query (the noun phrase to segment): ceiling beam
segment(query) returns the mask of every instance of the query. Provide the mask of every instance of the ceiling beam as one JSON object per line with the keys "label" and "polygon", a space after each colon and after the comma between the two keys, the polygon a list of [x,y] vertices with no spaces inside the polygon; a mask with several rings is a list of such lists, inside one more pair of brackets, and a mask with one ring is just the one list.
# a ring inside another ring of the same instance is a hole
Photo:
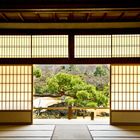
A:
{"label": "ceiling beam", "polygon": [[91,14],[92,13],[87,13],[86,16],[86,20],[89,21]]}
{"label": "ceiling beam", "polygon": [[4,20],[8,22],[9,20],[5,14],[4,13],[0,13],[0,15]]}
{"label": "ceiling beam", "polygon": [[104,13],[102,17],[103,22],[106,18],[107,16],[107,13]]}
{"label": "ceiling beam", "polygon": [[140,18],[140,14],[139,12],[136,16],[136,20],[138,18]]}
{"label": "ceiling beam", "polygon": [[31,9],[33,8],[27,9],[29,8],[23,9],[2,9],[1,7],[0,12],[34,12],[43,13],[58,12],[94,12],[101,11],[105,12],[112,11],[117,11],[121,12],[130,11],[140,11],[140,8],[60,8],[62,9],[57,8],[53,8],[37,9]]}
{"label": "ceiling beam", "polygon": [[23,15],[22,17],[22,13],[18,13],[18,15],[22,22],[23,21],[24,22],[25,21]]}
{"label": "ceiling beam", "polygon": [[0,29],[114,29],[114,28],[118,29],[133,28],[140,28],[140,22],[94,22],[92,23],[0,23]]}
{"label": "ceiling beam", "polygon": [[33,13],[37,16],[39,23],[41,20],[41,18],[39,13]]}
{"label": "ceiling beam", "polygon": [[125,12],[122,12],[118,18],[118,20],[122,19],[125,14]]}
{"label": "ceiling beam", "polygon": [[53,17],[54,21],[60,20],[59,19],[59,18],[57,14],[58,13],[54,13]]}
{"label": "ceiling beam", "polygon": [[68,17],[68,20],[71,21],[72,21],[74,16],[73,13],[70,13]]}

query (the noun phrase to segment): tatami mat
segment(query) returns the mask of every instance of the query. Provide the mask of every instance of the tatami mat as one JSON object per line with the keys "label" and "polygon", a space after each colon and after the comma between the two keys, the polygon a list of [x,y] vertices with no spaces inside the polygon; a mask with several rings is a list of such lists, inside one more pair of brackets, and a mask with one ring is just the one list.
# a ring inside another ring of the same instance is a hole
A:
{"label": "tatami mat", "polygon": [[27,130],[32,131],[37,131],[35,130],[43,131],[54,130],[55,125],[43,125],[37,124],[39,125],[4,125],[0,126],[0,131],[6,130],[6,131],[10,130],[14,131],[12,130],[18,131],[22,131],[26,130],[27,132]]}
{"label": "tatami mat", "polygon": [[94,138],[94,140],[140,140],[140,138]]}
{"label": "tatami mat", "polygon": [[41,125],[37,124],[39,125],[4,125],[0,126],[0,140],[51,140],[55,126],[56,125]]}
{"label": "tatami mat", "polygon": [[137,130],[135,131],[140,130],[140,126],[115,126],[107,124],[105,125],[88,125],[88,127],[90,131],[93,130],[100,130],[100,131],[104,130],[109,131],[107,130],[112,131],[120,131],[133,130]]}
{"label": "tatami mat", "polygon": [[0,140],[51,140],[51,138],[0,138]]}
{"label": "tatami mat", "polygon": [[93,139],[96,140],[140,140],[140,126],[115,126],[109,125],[105,124],[107,125],[88,125],[88,128],[91,134]]}
{"label": "tatami mat", "polygon": [[56,127],[53,135],[52,140],[92,140],[92,138],[88,130],[86,125],[72,124],[67,125],[66,123],[65,125],[63,124],[61,125],[56,125]]}

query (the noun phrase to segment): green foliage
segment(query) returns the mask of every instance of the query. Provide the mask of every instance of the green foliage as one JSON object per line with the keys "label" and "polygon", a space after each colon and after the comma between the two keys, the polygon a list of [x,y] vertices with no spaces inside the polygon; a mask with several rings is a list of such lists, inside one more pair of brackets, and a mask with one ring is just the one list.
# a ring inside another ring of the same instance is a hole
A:
{"label": "green foliage", "polygon": [[65,102],[65,104],[66,102],[68,106],[73,106],[74,105],[76,100],[74,98],[70,97],[66,97]]}
{"label": "green foliage", "polygon": [[76,97],[81,100],[86,100],[90,98],[90,94],[86,91],[82,90],[80,92],[79,90],[76,94]]}
{"label": "green foliage", "polygon": [[47,87],[47,91],[53,94],[56,93],[57,94],[59,90],[59,86],[56,78],[52,78],[48,80]]}
{"label": "green foliage", "polygon": [[50,78],[47,83],[48,87],[48,90],[51,94],[53,90],[53,92],[56,92],[56,94],[61,95],[76,96],[76,92],[83,87],[84,82],[83,81],[80,77],[75,75],[64,73],[59,73],[55,75],[53,76],[55,77]]}
{"label": "green foliage", "polygon": [[90,101],[85,105],[88,107],[97,107],[97,103],[92,101]]}
{"label": "green foliage", "polygon": [[101,66],[97,66],[96,69],[95,73],[94,71],[94,76],[101,76],[99,77],[107,75],[107,73],[106,69],[105,69]]}
{"label": "green foliage", "polygon": [[70,87],[70,84],[69,84],[71,80],[71,75],[64,73],[59,73],[57,74],[53,77],[49,79],[47,83],[48,91],[51,93],[55,93],[59,95],[62,95],[68,91]]}
{"label": "green foliage", "polygon": [[80,107],[86,107],[88,102],[90,101],[88,100],[86,100],[76,99],[75,104],[75,106]]}
{"label": "green foliage", "polygon": [[107,97],[109,98],[109,91],[110,89],[109,85],[105,85],[103,90],[103,94]]}
{"label": "green foliage", "polygon": [[33,74],[36,78],[40,78],[42,76],[42,72],[40,68],[34,68],[33,73]]}
{"label": "green foliage", "polygon": [[107,107],[108,105],[108,97],[105,96],[102,92],[103,91],[97,91],[97,99],[96,97],[97,102],[97,106],[102,107]]}
{"label": "green foliage", "polygon": [[35,93],[39,94],[43,94],[45,90],[45,87],[41,86],[35,86]]}
{"label": "green foliage", "polygon": [[[106,107],[108,106],[109,96],[109,86],[107,82],[106,83],[102,80],[102,76],[103,77],[107,78],[107,72],[105,68],[101,66],[97,66],[93,77],[93,73],[90,74],[92,75],[87,74],[87,75],[84,74],[85,70],[81,71],[80,70],[80,69],[73,65],[67,65],[57,69],[53,72],[48,66],[47,71],[43,71],[39,68],[34,67],[34,73],[33,73],[36,78],[35,79],[35,84],[34,90],[35,88],[35,93],[39,94],[61,96],[59,97],[64,96],[64,101],[68,106],[87,107]],[[95,82],[99,83],[101,83],[101,88],[97,88],[98,84],[94,84]],[[90,78],[95,78],[91,81],[94,81],[94,83],[90,83]]]}
{"label": "green foliage", "polygon": [[53,76],[55,77],[50,78],[47,83],[47,88],[48,92],[54,94],[54,93],[60,96],[64,95],[67,96],[65,100],[65,101],[67,104],[68,105],[73,105],[82,107],[86,107],[93,106],[91,107],[102,106],[107,106],[107,102],[108,102],[106,95],[107,91],[106,93],[106,89],[104,93],[106,94],[102,94],[101,92],[97,91],[95,86],[88,84],[84,81],[79,76],[65,73],[59,73],[55,75]]}

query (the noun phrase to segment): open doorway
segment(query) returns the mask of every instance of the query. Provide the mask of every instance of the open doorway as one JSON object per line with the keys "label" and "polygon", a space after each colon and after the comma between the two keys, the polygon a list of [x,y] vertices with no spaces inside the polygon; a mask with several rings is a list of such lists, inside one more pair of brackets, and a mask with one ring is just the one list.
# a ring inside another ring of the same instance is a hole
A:
{"label": "open doorway", "polygon": [[72,64],[68,65],[69,64],[53,65],[48,65],[42,64],[44,65],[34,65],[34,96],[33,105],[34,109],[33,112],[34,119],[82,119],[86,120],[97,119],[104,119],[109,118],[109,106],[110,78],[110,65],[106,64],[98,65],[80,65],[82,64],[76,65]]}

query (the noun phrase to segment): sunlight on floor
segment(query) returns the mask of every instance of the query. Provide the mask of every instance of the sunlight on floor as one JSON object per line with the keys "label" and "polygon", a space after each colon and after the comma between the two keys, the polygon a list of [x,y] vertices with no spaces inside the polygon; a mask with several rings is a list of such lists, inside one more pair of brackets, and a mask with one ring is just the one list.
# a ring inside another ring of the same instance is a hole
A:
{"label": "sunlight on floor", "polygon": [[96,120],[84,120],[78,119],[80,120],[74,119],[69,120],[67,119],[34,119],[33,122],[35,124],[109,124],[109,118],[104,118],[102,119],[98,118],[94,119]]}

